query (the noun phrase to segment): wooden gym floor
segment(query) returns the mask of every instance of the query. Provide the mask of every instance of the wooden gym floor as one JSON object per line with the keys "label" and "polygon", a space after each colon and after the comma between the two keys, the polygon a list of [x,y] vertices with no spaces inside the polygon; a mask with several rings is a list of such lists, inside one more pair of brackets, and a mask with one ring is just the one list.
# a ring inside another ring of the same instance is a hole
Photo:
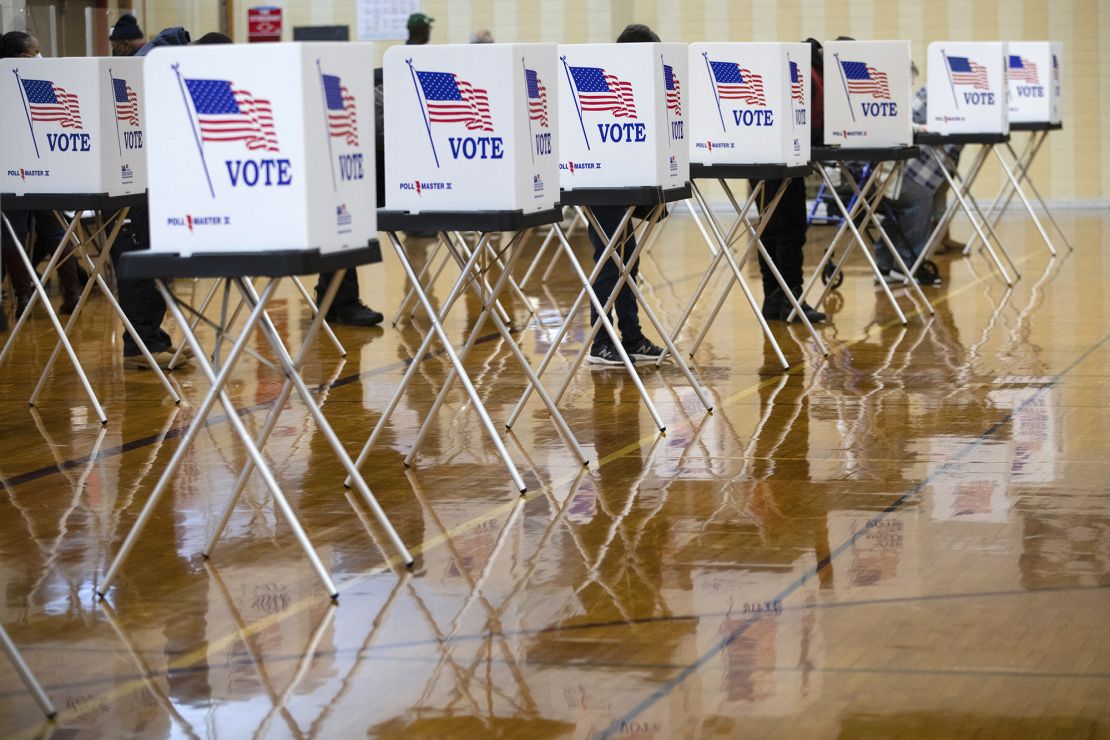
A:
{"label": "wooden gym floor", "polygon": [[[25,402],[54,339],[40,313],[0,372],[0,618],[62,712],[54,726],[46,724],[11,668],[0,659],[0,736],[286,737],[1083,737],[1110,736],[1110,213],[1061,211],[1058,219],[1077,249],[1052,261],[1027,216],[1007,215],[1000,230],[1024,278],[1007,292],[983,255],[937,257],[946,285],[927,289],[937,315],[925,317],[904,290],[896,291],[911,320],[903,329],[858,259],[828,305],[834,320],[820,330],[833,351],[823,360],[800,325],[774,327],[794,368],[782,374],[736,291],[693,362],[718,406],[707,416],[674,366],[641,374],[669,429],[660,437],[623,370],[579,370],[564,404],[567,420],[594,462],[583,472],[534,397],[506,443],[532,489],[520,499],[460,391],[454,392],[411,470],[400,463],[446,369],[442,356],[426,360],[365,469],[369,483],[417,558],[411,573],[398,568],[366,509],[344,492],[341,468],[300,404],[287,408],[268,448],[279,477],[342,592],[337,605],[330,603],[256,475],[212,561],[198,556],[246,456],[217,409],[103,605],[94,599],[95,586],[167,462],[207,385],[196,369],[173,374],[187,402],[175,409],[150,373],[122,369],[117,326],[96,298],[75,340],[111,420],[102,430],[63,359],[37,409]],[[365,440],[420,341],[417,321],[406,319],[396,328],[336,330],[350,352],[345,360],[321,338],[305,371],[327,416],[352,452]],[[691,219],[681,213],[642,264],[643,287],[668,326],[677,318],[709,258]],[[526,305],[508,299],[526,354],[537,359],[575,291],[566,269],[525,289],[541,320],[526,327]],[[468,364],[499,426],[525,381],[489,328]],[[229,388],[250,429],[257,429],[280,386],[280,375],[247,357]],[[388,253],[385,263],[360,270],[366,302],[391,316],[406,288],[398,262]],[[307,308],[287,285],[273,307],[275,322],[294,341],[307,326]],[[561,380],[585,330],[582,316],[547,381]],[[469,299],[446,326],[456,340],[479,308]],[[176,291],[200,299],[210,284],[178,281]],[[690,342],[713,303],[706,300],[683,339]],[[814,245],[830,237],[825,227],[810,232]]]}

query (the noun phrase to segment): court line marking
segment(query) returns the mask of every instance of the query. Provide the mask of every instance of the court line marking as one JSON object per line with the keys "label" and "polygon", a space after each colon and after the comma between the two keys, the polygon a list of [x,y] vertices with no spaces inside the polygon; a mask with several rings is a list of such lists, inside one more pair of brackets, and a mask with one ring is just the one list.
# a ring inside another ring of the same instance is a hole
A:
{"label": "court line marking", "polygon": [[[246,630],[238,630],[184,654],[167,664],[167,671],[184,668],[207,659],[210,653],[228,648],[236,641],[253,635],[300,613],[321,601],[320,597],[306,597],[284,611],[267,616],[247,626]],[[519,502],[520,497],[531,501],[546,491],[542,487],[495,507],[491,510],[411,548],[410,553],[419,554],[439,547],[450,538],[480,522],[508,514]],[[95,710],[104,703],[123,697],[145,687],[144,680],[136,679],[60,712],[54,721],[57,726]],[[396,571],[403,567],[397,555],[386,557],[384,564],[354,575],[336,586],[340,594],[375,576]],[[807,367],[799,362],[783,373],[776,374],[732,394],[721,401],[717,408],[731,405],[765,387],[778,383],[783,375],[797,374]],[[902,325],[896,318],[885,324],[869,326],[861,334],[847,342],[828,345],[830,355],[842,353],[887,328]],[[594,469],[599,468],[653,442],[661,434],[654,432],[607,455],[599,458]],[[971,282],[947,292],[933,301],[934,307],[968,291],[990,284],[973,271]],[[572,481],[578,474],[577,470],[549,483],[549,488]],[[33,737],[46,721],[24,731],[15,737]],[[922,308],[915,303],[912,312],[906,312],[907,319],[922,316]],[[681,428],[691,426],[687,420],[679,420],[674,426]],[[1025,255],[1015,261],[1020,264],[1032,259],[1032,255]],[[688,667],[683,676],[695,672]],[[926,319],[926,329],[932,320]]]}

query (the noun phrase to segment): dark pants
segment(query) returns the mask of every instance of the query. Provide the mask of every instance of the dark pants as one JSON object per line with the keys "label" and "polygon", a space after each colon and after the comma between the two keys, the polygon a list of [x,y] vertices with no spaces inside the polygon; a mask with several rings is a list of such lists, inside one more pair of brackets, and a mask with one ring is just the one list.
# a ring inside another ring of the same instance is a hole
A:
{"label": "dark pants", "polygon": [[[0,240],[3,258],[3,270],[9,277],[17,297],[28,298],[34,289],[32,280],[16,249],[23,249],[33,225],[36,239],[34,244],[28,245],[27,252],[33,264],[41,260],[49,260],[57,248],[65,232],[53,212],[48,210],[26,211],[5,211],[20,243],[17,247],[5,226]],[[69,256],[57,268],[56,273],[66,301],[75,303],[83,287],[79,278],[76,258]],[[65,254],[70,255],[73,249],[70,243]]]}
{"label": "dark pants", "polygon": [[[160,328],[166,312],[166,306],[152,279],[126,280],[120,279],[117,283],[120,306],[151,353],[165,352],[172,346],[170,336]],[[129,213],[130,222],[122,229],[113,247],[111,256],[118,273],[119,259],[122,253],[150,249],[149,212],[146,207],[132,207]],[[141,354],[128,332],[124,332],[123,343],[123,352],[126,357]]]}
{"label": "dark pants", "polygon": [[[622,343],[628,345],[638,342],[643,336],[639,321],[637,300],[629,286],[625,284],[618,295],[615,304],[618,325]],[[616,286],[619,276],[619,270],[611,259],[606,259],[604,264],[593,285],[594,290],[602,304],[606,302]],[[626,209],[622,206],[599,206],[592,209],[601,228],[610,236],[615,232],[620,223]],[[588,233],[594,249],[595,264],[602,256],[606,245],[607,239],[598,234],[591,224]],[[624,244],[623,249],[618,248],[618,254],[624,259],[630,257],[636,247],[635,239],[630,237]],[[638,260],[631,266],[630,279],[635,280],[638,275]],[[598,322],[598,315],[591,303],[591,326]],[[601,330],[596,341],[611,341],[605,332]],[[625,230],[631,232],[631,220]]]}
{"label": "dark pants", "polygon": [[[357,303],[359,299],[359,286],[356,268],[349,268],[345,274],[338,287],[332,306],[337,307],[352,303]],[[321,301],[328,286],[335,273],[320,273],[315,291],[317,304]]]}
{"label": "dark pants", "polygon": [[[803,284],[803,248],[806,242],[807,216],[805,182],[803,178],[792,178],[762,236],[762,241],[787,285],[799,295]],[[781,184],[782,180],[767,180],[757,202],[760,215],[770,205]],[[780,287],[761,255],[759,260],[764,294],[766,298],[780,291]]]}

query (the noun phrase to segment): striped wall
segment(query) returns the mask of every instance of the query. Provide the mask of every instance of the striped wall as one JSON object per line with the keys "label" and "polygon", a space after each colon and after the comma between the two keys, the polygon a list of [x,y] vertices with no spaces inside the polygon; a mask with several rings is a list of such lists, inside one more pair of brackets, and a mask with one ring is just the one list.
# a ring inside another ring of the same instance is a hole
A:
{"label": "striped wall", "polygon": [[[925,72],[922,57],[928,42],[941,39],[968,40],[1022,39],[1063,41],[1064,131],[1049,138],[1034,173],[1046,199],[1110,204],[1110,136],[1103,133],[1100,121],[1110,122],[1110,0],[826,0],[585,0],[423,0],[423,11],[435,18],[432,42],[465,43],[474,29],[489,28],[497,41],[594,43],[612,40],[628,22],[647,23],[667,41],[734,40],[799,40],[811,36],[823,40],[845,34],[859,39],[910,38],[919,67]],[[234,39],[246,40],[246,8],[252,5],[278,5],[285,8],[287,35],[294,25],[348,24],[355,29],[355,2],[271,0],[228,0],[233,3]],[[134,5],[145,14],[143,25],[150,30],[183,23],[196,35],[219,28],[218,0],[122,0],[121,5]],[[982,177],[981,190],[993,190],[998,177],[992,168]]]}

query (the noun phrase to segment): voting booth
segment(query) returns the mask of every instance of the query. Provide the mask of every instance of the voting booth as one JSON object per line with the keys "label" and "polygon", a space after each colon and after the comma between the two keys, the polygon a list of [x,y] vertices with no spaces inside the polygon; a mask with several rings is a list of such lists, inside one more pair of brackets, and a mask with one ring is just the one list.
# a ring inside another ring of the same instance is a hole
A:
{"label": "voting booth", "polygon": [[559,105],[558,124],[560,181],[562,189],[639,187],[652,186],[667,189],[685,186],[689,175],[689,154],[686,128],[690,79],[687,66],[687,46],[676,43],[611,44],[559,45],[558,50]]}
{"label": "voting booth", "polygon": [[552,209],[559,199],[555,121],[556,109],[555,46],[551,44],[509,44],[465,45],[393,46],[384,56],[386,157],[386,207],[392,211],[519,211],[529,213]]}
{"label": "voting booth", "polygon": [[1006,66],[1007,44],[1003,42],[964,42],[942,41],[931,43],[928,48],[927,82],[928,110],[927,128],[932,132],[943,134],[1006,134],[1009,130],[1009,108],[1007,100]]}
{"label": "voting booth", "polygon": [[691,163],[716,164],[731,163],[805,165],[810,157],[810,48],[805,43],[694,43],[689,48],[688,60],[690,75],[689,89],[691,113],[688,123],[689,152]]}
{"label": "voting booth", "polygon": [[0,88],[0,118],[4,134],[0,139],[0,192],[15,194],[102,194],[113,196],[141,193],[146,190],[145,123],[145,101],[141,59],[128,58],[18,59],[0,60],[4,83]]}
{"label": "voting booth", "polygon": [[902,146],[912,144],[911,75],[910,41],[901,40],[891,41],[828,41],[824,47],[824,140],[826,145],[848,148],[868,148]]}
{"label": "voting booth", "polygon": [[1056,42],[1038,41],[1007,42],[1006,66],[1009,96],[1009,123],[1061,123],[1061,91],[1060,68],[1062,53],[1062,44]]}
{"label": "voting booth", "polygon": [[148,161],[150,177],[151,242],[154,250],[187,256],[195,252],[313,250],[327,253],[364,246],[375,235],[373,47],[368,44],[279,43],[249,46],[158,47],[145,60],[150,138]]}

